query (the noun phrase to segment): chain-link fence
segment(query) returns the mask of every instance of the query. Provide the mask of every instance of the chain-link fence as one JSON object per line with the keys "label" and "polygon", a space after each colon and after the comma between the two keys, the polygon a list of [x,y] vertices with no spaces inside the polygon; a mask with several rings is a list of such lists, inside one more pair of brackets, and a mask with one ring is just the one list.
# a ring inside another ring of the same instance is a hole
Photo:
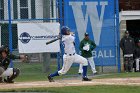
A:
{"label": "chain-link fence", "polygon": [[[61,25],[61,27],[64,23],[64,0],[0,0],[0,19],[1,33],[0,31],[1,37],[1,45],[6,45],[4,44],[11,46],[12,50],[14,54],[18,54],[18,44],[17,27],[17,23],[36,23],[55,22],[59,22]],[[40,64],[42,64],[43,71],[45,72],[51,70],[51,67],[55,68],[57,70],[58,65],[62,66],[62,63],[58,64],[57,61],[58,54],[56,53],[40,53],[34,54],[30,53],[32,54],[27,54],[29,57],[28,63],[40,62]],[[117,66],[97,66],[98,73],[99,72],[117,72],[118,69]],[[78,65],[74,65],[72,69],[76,70],[75,73],[78,73]],[[11,35],[9,32],[11,31],[12,33],[12,42],[9,42],[11,38],[9,35]],[[61,56],[59,55],[59,57],[63,57]],[[89,70],[90,72],[91,74],[91,70]]]}
{"label": "chain-link fence", "polygon": [[[19,54],[18,51],[18,41],[17,28],[17,24],[20,23],[37,23],[54,22],[59,22],[63,19],[61,18],[60,20],[60,15],[61,15],[59,11],[62,11],[62,6],[60,6],[61,0],[0,0],[0,23],[1,31],[0,29],[1,37],[1,45],[9,45],[10,51],[11,49],[14,54]],[[35,54],[29,53],[31,54],[27,54],[29,58],[30,59],[26,62],[40,62],[42,65],[44,73],[45,72],[49,70],[49,66],[47,65],[50,65],[51,59],[57,66],[57,53],[39,53]],[[15,62],[19,62],[19,59],[18,61]],[[11,39],[13,40],[10,40]],[[57,67],[56,68],[57,70]]]}

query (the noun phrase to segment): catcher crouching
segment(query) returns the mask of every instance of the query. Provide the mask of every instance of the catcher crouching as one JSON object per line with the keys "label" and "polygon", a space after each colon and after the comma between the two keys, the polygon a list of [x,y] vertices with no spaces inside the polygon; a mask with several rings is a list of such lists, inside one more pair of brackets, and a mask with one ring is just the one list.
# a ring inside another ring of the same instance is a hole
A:
{"label": "catcher crouching", "polygon": [[0,83],[4,83],[2,82],[9,83],[14,83],[13,79],[14,80],[17,76],[18,77],[20,73],[20,69],[18,68],[8,68],[10,63],[11,58],[12,60],[17,59],[24,59],[27,57],[23,55],[17,56],[12,54],[11,55],[7,46],[3,46],[1,47],[0,48]]}

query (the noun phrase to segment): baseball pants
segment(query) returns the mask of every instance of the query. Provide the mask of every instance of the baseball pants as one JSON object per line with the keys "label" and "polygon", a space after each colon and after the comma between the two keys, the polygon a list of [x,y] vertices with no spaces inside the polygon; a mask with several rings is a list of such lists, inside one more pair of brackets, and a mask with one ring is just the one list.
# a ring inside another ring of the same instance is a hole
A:
{"label": "baseball pants", "polygon": [[139,71],[140,59],[140,58],[136,58],[136,71]]}
{"label": "baseball pants", "polygon": [[72,56],[64,54],[63,58],[64,60],[62,68],[59,72],[58,70],[59,75],[61,75],[67,73],[68,69],[69,70],[73,63],[78,63],[84,65],[82,66],[87,66],[88,64],[87,59],[77,54],[71,55]]}
{"label": "baseball pants", "polygon": [[[93,74],[97,72],[95,67],[95,63],[94,62],[93,57],[91,57],[87,58],[87,59],[91,67],[91,69],[93,73]],[[80,64],[78,73],[83,73],[83,68],[82,70],[83,65],[81,64]]]}

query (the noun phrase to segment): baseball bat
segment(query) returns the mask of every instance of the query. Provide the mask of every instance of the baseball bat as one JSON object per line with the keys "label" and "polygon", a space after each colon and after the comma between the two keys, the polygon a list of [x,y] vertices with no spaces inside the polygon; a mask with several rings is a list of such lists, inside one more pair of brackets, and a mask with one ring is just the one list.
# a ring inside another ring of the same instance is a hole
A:
{"label": "baseball bat", "polygon": [[46,42],[46,46],[47,45],[56,41],[60,39],[60,37],[55,39],[54,39],[50,41]]}

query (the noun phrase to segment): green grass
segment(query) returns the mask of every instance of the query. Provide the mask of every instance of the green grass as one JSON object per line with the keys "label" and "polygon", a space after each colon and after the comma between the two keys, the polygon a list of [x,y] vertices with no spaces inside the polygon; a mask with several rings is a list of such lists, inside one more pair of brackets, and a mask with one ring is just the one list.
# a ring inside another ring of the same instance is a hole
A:
{"label": "green grass", "polygon": [[109,85],[99,85],[97,86],[79,86],[73,87],[75,86],[71,87],[66,87],[50,88],[34,88],[18,89],[14,89],[4,90],[0,90],[0,91],[11,92],[40,92],[55,93],[139,93],[140,89],[140,86],[115,86],[111,85],[113,86]]}
{"label": "green grass", "polygon": [[[32,81],[43,81],[45,80],[46,82],[47,78],[47,75],[50,73],[52,73],[56,71],[57,70],[57,66],[56,63],[51,63],[50,68],[50,69],[47,73],[43,73],[42,69],[43,65],[42,63],[14,63],[14,67],[16,67],[20,68],[21,72],[19,77],[17,77],[15,81],[17,82]],[[139,72],[137,73],[112,73],[102,74],[96,75],[93,79],[109,78],[119,78],[134,77],[140,77],[140,73]],[[78,74],[77,75],[78,71],[78,67],[72,67],[68,72],[67,74],[59,77],[54,78],[57,79],[68,78],[73,77],[73,75],[77,76]],[[91,74],[92,73],[90,67],[88,70],[88,74]]]}
{"label": "green grass", "polygon": [[51,71],[55,71],[54,70],[58,68],[56,67],[52,67],[51,65],[50,70],[50,71],[46,72],[48,73],[44,73],[42,69],[43,69],[42,66],[43,68],[43,64],[41,63],[14,63],[14,67],[15,67],[19,68],[21,73],[20,73],[19,77],[16,78],[16,81],[24,82],[25,81],[40,81],[47,80],[47,75],[52,72],[49,72]]}
{"label": "green grass", "polygon": [[135,72],[125,73],[121,72],[123,73],[112,73],[106,74],[102,74],[98,76],[98,75],[93,78],[97,79],[108,78],[122,78],[135,77],[140,77],[140,72]]}
{"label": "green grass", "polygon": [[[43,64],[41,63],[14,63],[14,67],[17,68],[19,68],[21,73],[20,72],[20,76],[15,79],[17,82],[32,81],[40,81],[47,80],[47,76],[51,73],[53,73],[57,71],[57,67],[56,63],[51,63],[50,68],[50,70],[46,73],[44,73],[42,69],[43,69]],[[61,78],[73,77],[73,75],[78,75],[78,67],[74,67],[70,68],[70,69],[67,74],[62,76],[56,77],[56,79]],[[88,72],[91,73],[91,70]]]}
{"label": "green grass", "polygon": [[[0,89],[0,93],[1,91],[10,92],[40,92],[57,93],[139,93],[140,89],[140,86],[126,86],[104,85],[99,85],[97,86],[85,86],[67,87],[49,88],[31,88],[13,89]],[[56,71],[57,69],[56,63],[51,63],[50,67],[50,71],[46,72],[48,73],[43,73],[42,70],[43,64],[41,63],[14,63],[14,67],[16,67],[20,68],[21,72],[20,76],[14,81],[18,82],[39,81],[45,81],[47,80],[47,76],[48,74]],[[93,79],[110,78],[121,78],[136,77],[140,77],[140,73],[106,73],[108,74],[104,74],[96,75]],[[71,75],[77,75],[78,69],[77,67],[72,67],[67,74],[68,75],[61,76],[54,79],[67,78],[74,77]],[[92,73],[90,69],[88,69],[88,71],[90,74]]]}

